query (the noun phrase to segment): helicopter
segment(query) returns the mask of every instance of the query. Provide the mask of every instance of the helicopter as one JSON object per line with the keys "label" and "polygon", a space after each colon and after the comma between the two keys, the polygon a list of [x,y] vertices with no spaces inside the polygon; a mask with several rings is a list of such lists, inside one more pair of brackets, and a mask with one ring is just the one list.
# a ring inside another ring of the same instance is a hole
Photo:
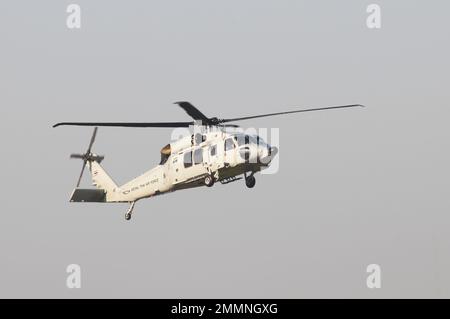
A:
{"label": "helicopter", "polygon": [[[207,117],[189,102],[183,101],[174,103],[183,109],[193,120],[184,122],[65,122],[57,123],[52,127],[67,126],[89,126],[94,128],[86,153],[80,154],[71,154],[70,158],[83,160],[82,168],[76,186],[71,195],[70,202],[101,203],[128,203],[129,207],[125,214],[125,219],[130,220],[137,201],[174,191],[204,186],[211,187],[216,183],[226,184],[243,179],[247,188],[253,188],[256,183],[255,174],[268,167],[278,152],[278,148],[270,145],[257,135],[238,132],[232,132],[228,129],[240,127],[232,122],[295,113],[358,107],[364,107],[360,104],[355,104],[304,109],[225,119],[220,119],[216,117]],[[161,160],[157,166],[121,186],[117,185],[101,165],[104,156],[93,153],[92,148],[96,138],[99,127],[158,128],[188,128],[194,126],[194,134],[188,135],[166,145],[160,150]],[[79,188],[86,167],[90,172],[94,188]]]}

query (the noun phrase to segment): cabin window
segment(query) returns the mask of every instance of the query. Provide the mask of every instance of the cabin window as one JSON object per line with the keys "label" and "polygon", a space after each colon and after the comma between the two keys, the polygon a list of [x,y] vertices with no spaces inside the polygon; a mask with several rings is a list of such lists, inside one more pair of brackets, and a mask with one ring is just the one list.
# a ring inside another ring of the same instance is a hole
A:
{"label": "cabin window", "polygon": [[215,156],[217,153],[217,145],[213,145],[212,147],[211,145],[210,152],[211,156]]}
{"label": "cabin window", "polygon": [[187,168],[192,166],[192,151],[191,151],[184,153],[184,167]]}
{"label": "cabin window", "polygon": [[234,147],[234,143],[232,138],[227,138],[225,141],[225,151],[232,150]]}
{"label": "cabin window", "polygon": [[199,148],[194,151],[194,164],[199,164],[203,162],[203,149]]}

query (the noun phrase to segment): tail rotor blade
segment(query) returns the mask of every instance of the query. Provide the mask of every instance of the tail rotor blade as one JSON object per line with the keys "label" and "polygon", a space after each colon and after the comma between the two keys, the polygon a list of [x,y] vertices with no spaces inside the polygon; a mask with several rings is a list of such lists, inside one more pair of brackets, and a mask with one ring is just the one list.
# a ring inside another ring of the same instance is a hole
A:
{"label": "tail rotor blade", "polygon": [[95,141],[98,129],[98,127],[95,127],[91,139],[88,149],[86,153],[89,154],[91,151],[91,149]]}
{"label": "tail rotor blade", "polygon": [[83,164],[79,178],[76,185],[77,189],[80,186],[82,177],[86,166],[87,161],[85,160],[84,159]]}
{"label": "tail rotor blade", "polygon": [[96,155],[92,158],[99,163],[103,161],[105,157],[101,155]]}
{"label": "tail rotor blade", "polygon": [[85,154],[72,154],[71,153],[70,158],[75,159],[82,159],[83,163],[83,165],[76,185],[77,189],[80,186],[82,178],[87,162],[91,163],[92,161],[96,161],[100,163],[104,158],[104,156],[92,154],[91,151],[93,145],[95,141],[98,129],[98,127],[95,127],[92,136],[87,150]]}
{"label": "tail rotor blade", "polygon": [[71,154],[70,157],[72,159],[84,159],[85,155],[81,154]]}

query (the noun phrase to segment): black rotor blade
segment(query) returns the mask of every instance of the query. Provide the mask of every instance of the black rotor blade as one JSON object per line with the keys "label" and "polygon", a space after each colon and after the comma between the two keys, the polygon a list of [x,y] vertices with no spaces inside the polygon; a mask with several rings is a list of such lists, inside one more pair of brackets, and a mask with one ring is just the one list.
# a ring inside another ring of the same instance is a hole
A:
{"label": "black rotor blade", "polygon": [[85,154],[71,154],[70,157],[72,159],[83,159],[85,158]]}
{"label": "black rotor blade", "polygon": [[90,141],[88,148],[86,152],[86,154],[90,154],[91,153],[91,149],[93,145],[93,144],[95,141],[98,129],[98,127],[95,127],[93,133],[93,134]]}
{"label": "black rotor blade", "polygon": [[79,174],[79,178],[76,185],[77,189],[80,185],[81,181],[86,165],[87,161],[85,160],[84,159],[83,164],[80,175]]}
{"label": "black rotor blade", "polygon": [[94,160],[98,162],[99,163],[103,161],[105,157],[101,155],[96,155],[92,157],[93,159]]}
{"label": "black rotor blade", "polygon": [[251,116],[237,118],[227,119],[221,119],[220,118],[219,123],[225,123],[244,120],[252,119],[257,118],[274,116],[286,114],[287,114],[316,111],[334,109],[344,108],[359,107],[364,107],[363,105],[357,104],[353,104],[351,105],[334,106],[328,107],[314,108],[308,109],[296,110],[292,111],[280,112],[266,114]]}
{"label": "black rotor blade", "polygon": [[173,103],[176,104],[180,106],[187,114],[195,120],[204,122],[205,124],[209,122],[209,118],[206,116],[201,112],[194,106],[189,102],[183,101],[179,101],[181,102],[177,102]]}
{"label": "black rotor blade", "polygon": [[61,122],[52,126],[55,128],[61,126],[84,126],[119,127],[130,127],[141,128],[156,127],[169,128],[184,127],[188,127],[194,124],[193,122],[157,122],[149,123],[141,122],[143,123],[133,122]]}

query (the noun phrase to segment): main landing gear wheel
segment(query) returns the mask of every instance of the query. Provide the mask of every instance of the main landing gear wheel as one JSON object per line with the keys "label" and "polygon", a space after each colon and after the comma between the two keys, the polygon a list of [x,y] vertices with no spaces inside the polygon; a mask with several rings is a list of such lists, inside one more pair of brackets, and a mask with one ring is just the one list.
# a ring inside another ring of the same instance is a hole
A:
{"label": "main landing gear wheel", "polygon": [[205,185],[208,187],[212,187],[214,184],[214,179],[212,175],[207,175],[204,180]]}
{"label": "main landing gear wheel", "polygon": [[245,183],[248,188],[253,188],[255,185],[256,184],[256,180],[254,176],[252,175],[245,178]]}

